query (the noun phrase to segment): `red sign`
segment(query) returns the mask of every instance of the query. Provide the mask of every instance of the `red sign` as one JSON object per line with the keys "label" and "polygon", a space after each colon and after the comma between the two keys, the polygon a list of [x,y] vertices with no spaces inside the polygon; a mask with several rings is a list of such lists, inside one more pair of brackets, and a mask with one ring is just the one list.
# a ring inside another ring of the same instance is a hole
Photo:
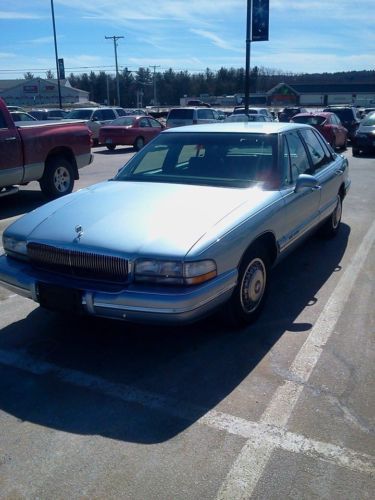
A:
{"label": "red sign", "polygon": [[26,93],[38,93],[38,86],[36,85],[24,85],[23,87],[23,91]]}

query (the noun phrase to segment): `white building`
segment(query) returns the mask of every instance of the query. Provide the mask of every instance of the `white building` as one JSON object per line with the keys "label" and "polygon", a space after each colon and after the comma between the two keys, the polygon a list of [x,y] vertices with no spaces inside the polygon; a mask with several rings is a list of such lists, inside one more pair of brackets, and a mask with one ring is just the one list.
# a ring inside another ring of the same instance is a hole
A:
{"label": "white building", "polygon": [[[58,83],[56,79],[47,80],[40,78],[34,78],[32,79],[0,80],[0,97],[5,101],[7,105],[15,105],[33,107],[51,105],[59,105]],[[60,80],[61,99],[62,105],[68,105],[85,102],[89,101],[89,92],[71,87],[68,79]]]}

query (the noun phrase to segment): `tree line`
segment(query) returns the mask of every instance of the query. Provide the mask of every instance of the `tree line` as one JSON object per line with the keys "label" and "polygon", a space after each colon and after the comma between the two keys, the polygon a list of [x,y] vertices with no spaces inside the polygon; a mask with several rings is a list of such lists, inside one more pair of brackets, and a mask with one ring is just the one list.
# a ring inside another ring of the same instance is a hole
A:
{"label": "tree line", "polygon": [[[181,96],[189,96],[214,95],[219,96],[243,93],[245,82],[245,70],[241,68],[221,68],[217,71],[213,71],[208,68],[203,72],[193,73],[186,71],[175,71],[171,68],[163,72],[153,72],[148,68],[140,68],[136,71],[130,71],[126,68],[119,72],[120,103],[116,103],[117,91],[117,83],[115,75],[103,71],[78,74],[71,73],[68,78],[72,87],[90,92],[90,100],[98,103],[119,104],[124,107],[135,107],[156,104],[169,106],[179,104]],[[308,83],[312,84],[325,83],[375,83],[375,70],[354,71],[330,73],[293,73],[256,66],[251,70],[250,79],[250,93],[265,92],[280,83]],[[48,71],[45,77],[50,79],[54,76],[52,71]],[[25,73],[25,78],[34,78],[33,73]]]}

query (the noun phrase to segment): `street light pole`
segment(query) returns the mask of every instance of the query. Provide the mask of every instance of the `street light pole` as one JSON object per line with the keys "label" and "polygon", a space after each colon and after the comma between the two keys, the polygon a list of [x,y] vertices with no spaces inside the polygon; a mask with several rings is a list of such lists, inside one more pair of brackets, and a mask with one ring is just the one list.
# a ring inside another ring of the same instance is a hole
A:
{"label": "street light pole", "polygon": [[245,81],[245,113],[248,113],[249,107],[250,82],[250,58],[251,40],[252,4],[252,0],[247,0],[247,5],[246,28],[246,58]]}
{"label": "street light pole", "polygon": [[113,39],[114,45],[115,58],[116,74],[117,95],[117,105],[120,106],[120,97],[119,78],[118,68],[117,53],[117,41],[118,39],[122,39],[125,37],[121,36],[105,36],[105,39]]}
{"label": "street light pole", "polygon": [[53,0],[51,0],[51,10],[52,14],[53,30],[54,36],[55,56],[56,61],[57,81],[58,91],[59,103],[59,107],[61,110],[62,106],[61,91],[60,81],[60,77],[58,61],[57,43],[56,34],[55,21]]}

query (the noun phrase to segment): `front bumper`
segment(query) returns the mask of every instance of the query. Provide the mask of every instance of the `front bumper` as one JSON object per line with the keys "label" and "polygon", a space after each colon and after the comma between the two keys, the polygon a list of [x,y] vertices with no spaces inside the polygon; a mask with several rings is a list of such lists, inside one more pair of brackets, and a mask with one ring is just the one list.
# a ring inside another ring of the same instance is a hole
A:
{"label": "front bumper", "polygon": [[[174,324],[194,322],[208,315],[229,299],[237,282],[237,268],[225,273],[199,286],[183,287],[131,284],[120,290],[106,290],[95,288],[95,284],[67,278],[50,273],[40,272],[31,267],[29,263],[12,259],[4,255],[0,257],[0,284],[13,292],[40,303],[39,284],[50,285],[68,291],[79,292],[80,302],[80,309],[84,314],[133,322],[143,323]],[[57,303],[55,309],[60,310]]]}
{"label": "front bumper", "polygon": [[375,134],[359,134],[361,135],[356,134],[353,140],[353,145],[354,145],[360,149],[365,150],[370,150],[374,148],[375,148]]}

